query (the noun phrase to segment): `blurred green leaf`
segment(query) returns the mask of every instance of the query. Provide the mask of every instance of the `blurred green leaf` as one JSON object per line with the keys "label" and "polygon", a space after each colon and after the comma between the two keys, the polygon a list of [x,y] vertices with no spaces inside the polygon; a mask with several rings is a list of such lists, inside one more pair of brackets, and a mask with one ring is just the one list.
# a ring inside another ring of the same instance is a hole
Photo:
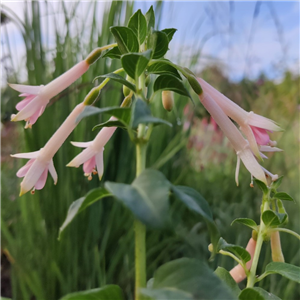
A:
{"label": "blurred green leaf", "polygon": [[260,276],[263,276],[264,277],[271,274],[280,274],[280,275],[298,283],[300,283],[300,267],[291,264],[280,262],[272,262],[268,264],[265,269],[265,273]]}
{"label": "blurred green leaf", "polygon": [[143,73],[147,66],[150,59],[152,50],[147,50],[146,52],[140,53],[132,53],[124,54],[121,58],[122,65],[126,73],[132,78],[138,81],[138,77]]}
{"label": "blurred green leaf", "polygon": [[155,81],[153,86],[154,92],[161,90],[168,90],[188,97],[191,98],[191,97],[188,91],[185,87],[182,81],[175,77],[175,76],[168,74],[163,74],[165,75],[160,75]]}
{"label": "blurred green leaf", "polygon": [[172,300],[176,299],[185,300],[193,300],[195,299],[192,294],[186,292],[175,288],[166,288],[158,289],[148,288],[144,288],[142,289],[141,290],[141,294],[145,296],[150,297],[151,300]]}
{"label": "blurred green leaf", "polygon": [[136,86],[132,83],[125,79],[125,78],[118,74],[112,73],[107,74],[98,76],[93,80],[95,80],[99,78],[108,78],[112,80],[120,83],[126,86],[134,92],[136,92]]}
{"label": "blurred green leaf", "polygon": [[251,228],[252,228],[252,229],[257,231],[258,229],[258,227],[255,221],[251,219],[247,218],[238,218],[234,220],[231,224],[232,226],[235,223],[239,223]]}
{"label": "blurred green leaf", "polygon": [[145,17],[142,13],[140,9],[130,18],[128,25],[128,27],[132,29],[132,30],[135,34],[136,35],[140,45],[143,43],[146,37],[147,33],[147,22]]}
{"label": "blurred green leaf", "polygon": [[150,31],[152,27],[153,29],[155,26],[155,16],[153,8],[152,4],[149,9],[146,13],[145,16],[148,28],[149,32]]}
{"label": "blurred green leaf", "polygon": [[147,70],[148,72],[149,73],[161,75],[162,74],[170,74],[180,79],[181,81],[181,78],[176,68],[161,60],[151,64],[151,66],[149,66]]}
{"label": "blurred green leaf", "polygon": [[249,260],[250,262],[251,257],[248,251],[246,250],[242,247],[237,245],[229,244],[222,238],[220,238],[218,245],[218,251],[222,250],[225,251],[229,252],[233,254],[239,259],[245,263],[247,263]]}
{"label": "blurred green leaf", "polygon": [[102,198],[110,196],[109,192],[103,188],[99,188],[92,190],[84,197],[80,198],[72,203],[68,210],[66,218],[59,230],[59,234],[58,239],[59,241],[63,232],[66,228],[73,220],[78,214],[94,203],[102,199]]}
{"label": "blurred green leaf", "polygon": [[109,120],[105,122],[94,126],[92,129],[92,131],[99,129],[102,129],[104,127],[118,127],[124,129],[128,128],[127,127],[125,123],[118,120],[112,121],[114,120]]}
{"label": "blurred green leaf", "polygon": [[221,267],[218,267],[214,272],[230,289],[235,296],[237,296],[239,295],[241,291],[238,285],[227,270]]}
{"label": "blurred green leaf", "polygon": [[78,292],[73,293],[66,295],[59,300],[124,300],[122,291],[120,287],[116,285],[108,285],[101,288],[94,289]]}
{"label": "blurred green leaf", "polygon": [[277,193],[273,196],[274,198],[286,201],[290,201],[294,202],[294,199],[288,194],[284,192],[279,192]]}
{"label": "blurred green leaf", "polygon": [[148,48],[153,50],[152,54],[152,58],[155,59],[157,59],[163,57],[168,50],[168,45],[169,41],[167,36],[164,32],[160,31],[154,31],[148,38]]}
{"label": "blurred green leaf", "polygon": [[225,299],[233,300],[237,299],[228,288],[212,271],[203,261],[195,259],[183,258],[169,262],[158,268],[154,275],[153,289],[158,289],[173,288],[184,291],[193,295],[193,299],[204,299],[208,300]]}
{"label": "blurred green leaf", "polygon": [[218,242],[220,236],[218,230],[214,221],[213,220],[211,211],[207,202],[197,191],[189,187],[183,186],[179,186],[171,185],[171,189],[175,196],[177,198],[184,203],[187,207],[200,215],[204,219],[207,224],[209,231],[211,240],[213,245],[214,253],[216,253],[217,246]]}
{"label": "blurred green leaf", "polygon": [[282,182],[282,180],[284,176],[280,176],[277,180],[272,182],[271,188],[276,190],[281,184]]}
{"label": "blurred green leaf", "polygon": [[169,195],[170,183],[161,172],[154,170],[148,169],[144,171],[135,179],[131,185],[111,182],[106,182],[105,185],[106,189],[112,193],[116,198],[123,202],[139,220],[148,226],[156,228],[163,226],[167,215],[168,215],[169,201]]}
{"label": "blurred green leaf", "polygon": [[239,296],[239,300],[281,300],[278,297],[268,292],[261,288],[255,287],[253,288],[247,288],[242,291]]}
{"label": "blurred green leaf", "polygon": [[265,183],[255,178],[253,179],[254,181],[263,192],[265,194],[266,194],[270,191],[269,190]]}
{"label": "blurred green leaf", "polygon": [[139,50],[139,44],[136,36],[134,32],[130,28],[122,26],[111,26],[110,29],[115,38],[119,48],[120,51],[122,55],[123,54],[131,52],[138,52]]}
{"label": "blurred green leaf", "polygon": [[178,29],[172,28],[165,28],[167,29],[163,29],[162,32],[163,32],[167,35],[169,43],[171,41],[174,35],[177,30]]}
{"label": "blurred green leaf", "polygon": [[122,54],[121,53],[118,47],[115,47],[111,49],[105,53],[102,57],[103,58],[110,57],[108,58],[116,59],[120,59]]}
{"label": "blurred green leaf", "polygon": [[265,225],[269,227],[275,227],[280,225],[284,223],[287,217],[287,214],[283,213],[278,213],[271,210],[265,210],[262,215],[262,219]]}

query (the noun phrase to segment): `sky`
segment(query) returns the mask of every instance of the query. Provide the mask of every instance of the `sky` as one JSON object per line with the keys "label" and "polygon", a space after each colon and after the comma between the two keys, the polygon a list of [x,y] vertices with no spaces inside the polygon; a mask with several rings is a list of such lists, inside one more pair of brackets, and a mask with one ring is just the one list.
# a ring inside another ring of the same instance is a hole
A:
{"label": "sky", "polygon": [[[179,63],[189,65],[194,53],[200,54],[200,58],[192,64],[192,70],[198,72],[212,64],[217,64],[232,81],[238,81],[246,77],[255,80],[262,72],[269,78],[280,82],[285,73],[288,69],[295,74],[299,74],[299,1],[189,1],[164,1],[160,21],[160,29],[167,28],[178,28],[170,45],[170,50],[166,57]],[[25,51],[23,41],[18,28],[13,23],[7,23],[1,31],[1,57],[5,56],[8,51],[6,37],[9,36],[11,48],[15,58],[11,67],[19,70],[21,79],[26,80],[26,73],[23,66]],[[24,13],[24,1],[2,0],[2,4],[11,9],[22,21]],[[49,46],[54,43],[54,27],[47,30],[42,29],[45,42]],[[135,7],[145,13],[154,1],[135,1]],[[78,20],[82,20],[90,1],[83,1],[77,10]],[[59,1],[50,1],[54,13],[61,14],[61,7]],[[88,30],[88,18],[78,25],[83,26]],[[66,1],[70,9],[75,1]],[[58,19],[63,29],[63,18]]]}

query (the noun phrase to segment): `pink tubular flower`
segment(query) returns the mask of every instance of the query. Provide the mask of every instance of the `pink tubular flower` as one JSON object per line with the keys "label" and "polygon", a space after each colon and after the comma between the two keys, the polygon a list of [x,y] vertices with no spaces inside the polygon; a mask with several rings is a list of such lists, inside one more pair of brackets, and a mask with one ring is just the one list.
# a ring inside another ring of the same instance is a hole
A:
{"label": "pink tubular flower", "polygon": [[[244,269],[240,264],[236,266],[230,271],[230,274],[237,283],[238,283],[245,279],[246,278],[246,274]],[[249,271],[251,267],[256,246],[256,241],[252,238],[251,238],[248,243],[246,247],[246,249],[249,253],[251,256],[251,260],[246,263],[246,267]]]}
{"label": "pink tubular flower", "polygon": [[9,84],[11,88],[12,88],[20,92],[20,97],[26,97],[16,105],[16,109],[20,112],[11,116],[11,121],[16,121],[25,120],[26,122],[25,128],[29,128],[36,122],[38,118],[44,111],[50,99],[65,89],[69,86],[80,77],[88,70],[89,66],[86,60],[83,60],[66,72],[45,86],[33,86],[14,84]]}
{"label": "pink tubular flower", "polygon": [[247,138],[249,142],[250,147],[252,151],[258,159],[262,159],[259,153],[259,145],[266,145],[275,146],[276,142],[271,141],[269,137],[268,132],[277,131],[283,130],[271,120],[262,116],[256,114],[252,112],[248,112],[244,110],[239,106],[210,85],[207,82],[200,78],[198,80],[202,87],[204,92],[210,96],[217,103],[227,116],[228,116],[239,124],[240,128]]}
{"label": "pink tubular flower", "polygon": [[249,146],[248,140],[247,142],[240,132],[214,100],[204,91],[199,97],[203,105],[206,109],[211,115],[227,137],[229,139],[235,150],[238,158],[237,163],[236,173],[235,178],[238,186],[238,176],[240,164],[240,160],[242,160],[245,166],[251,174],[253,176],[259,180],[267,184],[267,182],[264,171],[257,161],[252,152]]}
{"label": "pink tubular flower", "polygon": [[32,193],[34,193],[35,189],[38,190],[42,189],[45,185],[47,177],[48,171],[51,175],[56,185],[57,181],[57,174],[54,167],[52,158],[67,138],[77,125],[77,119],[80,114],[84,109],[86,105],[83,103],[77,105],[72,112],[46,144],[45,146],[38,151],[33,152],[29,153],[23,153],[11,155],[13,157],[30,159],[25,166],[22,167],[17,173],[17,177],[25,177],[21,183],[21,187],[20,196],[32,189]]}
{"label": "pink tubular flower", "polygon": [[[73,159],[67,166],[72,167],[78,167],[83,163],[83,168],[84,174],[90,181],[92,178],[92,174],[98,174],[99,180],[101,180],[103,173],[104,169],[103,160],[103,155],[104,147],[111,137],[115,131],[117,127],[103,127],[93,141],[87,142],[70,142],[75,146],[85,148],[82,152]],[[115,120],[114,116],[109,120]]]}

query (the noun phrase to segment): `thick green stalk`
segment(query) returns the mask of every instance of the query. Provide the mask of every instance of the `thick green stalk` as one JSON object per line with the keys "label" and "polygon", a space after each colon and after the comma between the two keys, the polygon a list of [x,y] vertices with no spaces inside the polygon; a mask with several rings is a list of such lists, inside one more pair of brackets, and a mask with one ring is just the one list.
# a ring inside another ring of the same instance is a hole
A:
{"label": "thick green stalk", "polygon": [[[134,223],[135,237],[135,300],[140,300],[141,298],[139,291],[140,288],[146,287],[146,230],[145,225],[140,222],[137,218]],[[143,143],[137,143],[136,148],[136,162],[137,160],[136,169],[136,177],[145,169],[146,161],[146,152],[147,144]],[[139,133],[144,131],[144,126],[140,124],[138,128]]]}
{"label": "thick green stalk", "polygon": [[[255,251],[249,276],[248,275],[247,287],[253,287],[256,282],[256,272],[259,259],[262,246],[264,239],[265,231],[266,227],[262,220],[262,216],[260,222],[259,232],[258,233],[256,246]],[[261,212],[261,216],[265,210],[269,209],[269,204],[268,200],[269,196],[264,195],[263,200],[262,208]]]}

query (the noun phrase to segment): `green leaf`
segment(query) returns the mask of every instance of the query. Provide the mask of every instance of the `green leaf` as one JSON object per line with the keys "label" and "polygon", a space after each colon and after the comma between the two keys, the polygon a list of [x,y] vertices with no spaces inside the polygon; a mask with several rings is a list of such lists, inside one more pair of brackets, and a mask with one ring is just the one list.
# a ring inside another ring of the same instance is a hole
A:
{"label": "green leaf", "polygon": [[138,81],[138,77],[143,73],[147,66],[150,59],[152,50],[147,50],[146,52],[140,53],[130,53],[126,54],[121,57],[121,62],[124,69],[127,74],[132,78]]}
{"label": "green leaf", "polygon": [[120,127],[118,128],[126,129],[127,127],[124,123],[124,122],[118,120],[112,121],[113,120],[109,120],[105,122],[94,126],[92,129],[92,131],[99,129],[102,129],[104,127]]}
{"label": "green leaf", "polygon": [[103,57],[104,58],[108,57],[114,59],[120,59],[121,57],[121,53],[118,47],[115,47],[111,49],[104,54]]}
{"label": "green leaf", "polygon": [[150,66],[148,67],[147,72],[149,73],[161,75],[162,74],[170,74],[180,79],[181,81],[181,78],[177,70],[177,69],[165,62],[161,61],[157,61]]}
{"label": "green leaf", "polygon": [[239,223],[249,227],[256,231],[258,230],[258,226],[254,220],[247,218],[238,218],[234,220],[231,224],[232,226],[235,223]]}
{"label": "green leaf", "polygon": [[151,6],[145,15],[145,18],[147,23],[148,29],[150,32],[151,28],[154,28],[155,26],[155,16],[153,8],[152,4]]}
{"label": "green leaf", "polygon": [[280,274],[280,275],[298,283],[300,283],[300,267],[291,264],[280,262],[272,262],[268,264],[265,269],[265,275],[276,274]]}
{"label": "green leaf", "polygon": [[[208,300],[225,299],[235,300],[237,299],[228,288],[212,271],[204,262],[196,259],[182,258],[169,262],[158,268],[154,275],[153,289],[158,289],[173,288],[184,291],[193,295],[193,299],[204,299]],[[174,298],[178,300],[182,298]]]}
{"label": "green leaf", "polygon": [[153,86],[154,92],[161,90],[168,90],[191,98],[191,97],[188,91],[185,87],[182,81],[181,81],[177,78],[174,76],[168,74],[164,74],[164,75],[159,76],[155,81]]}
{"label": "green leaf", "polygon": [[211,240],[213,245],[214,253],[216,253],[217,246],[219,237],[219,233],[215,223],[213,220],[211,211],[207,202],[197,191],[189,187],[171,185],[171,189],[175,196],[177,198],[184,203],[187,207],[200,215],[204,219],[207,224],[209,231]]}
{"label": "green leaf", "polygon": [[239,300],[281,300],[281,299],[274,295],[268,292],[261,288],[255,287],[253,288],[247,288],[242,291],[239,296]]}
{"label": "green leaf", "polygon": [[276,227],[284,223],[287,217],[287,214],[283,213],[278,213],[271,210],[265,210],[262,215],[262,219],[265,225],[269,227]]}
{"label": "green leaf", "polygon": [[161,227],[164,225],[165,219],[168,213],[169,203],[169,192],[170,184],[163,174],[155,170],[147,169],[140,174],[133,182],[131,185],[118,183],[108,182],[105,183],[106,189],[111,192],[114,196],[125,204],[139,220],[148,226],[153,227]]}
{"label": "green leaf", "polygon": [[277,180],[272,182],[271,187],[271,188],[276,190],[281,184],[282,182],[282,180],[284,176],[280,176]]}
{"label": "green leaf", "polygon": [[261,180],[260,182],[259,180],[254,178],[254,181],[263,192],[265,194],[267,194],[269,190],[265,183],[264,184]]}
{"label": "green leaf", "polygon": [[120,83],[126,86],[133,91],[136,92],[136,86],[132,83],[128,81],[123,77],[118,74],[112,73],[108,73],[108,74],[97,76],[94,80],[98,79],[99,78],[109,78],[109,79]]}
{"label": "green leaf", "polygon": [[153,54],[152,58],[155,59],[157,59],[163,57],[168,50],[168,46],[169,42],[167,35],[164,32],[160,31],[155,31],[149,36],[148,41],[148,48],[153,50]]}
{"label": "green leaf", "polygon": [[128,27],[132,29],[132,30],[135,34],[136,35],[140,45],[143,43],[146,37],[147,33],[147,22],[145,17],[142,13],[140,9],[135,13],[135,14],[131,16],[130,21],[129,19]]}
{"label": "green leaf", "polygon": [[237,296],[239,295],[241,291],[238,285],[227,270],[221,267],[218,267],[215,271],[214,273],[229,287],[233,294]]}
{"label": "green leaf", "polygon": [[185,300],[193,300],[195,299],[192,294],[179,290],[175,288],[166,288],[162,289],[144,288],[145,289],[141,289],[141,294],[148,297],[153,300],[172,300],[176,299]]}
{"label": "green leaf", "polygon": [[91,106],[87,106],[79,116],[78,116],[76,121],[78,122],[82,119],[96,114],[100,114],[104,113],[115,117],[120,121],[127,125],[130,123],[131,115],[131,108],[123,107],[116,106],[103,108],[99,108]]}
{"label": "green leaf", "polygon": [[294,199],[288,194],[284,192],[279,192],[277,193],[273,196],[274,198],[286,201],[294,201]]}
{"label": "green leaf", "polygon": [[151,111],[147,104],[142,100],[141,99],[137,99],[137,100],[133,106],[132,111],[131,127],[133,128],[137,128],[139,124],[143,124],[152,123],[157,125],[158,124],[164,124],[169,126],[172,127],[172,124],[162,119],[161,119],[151,116]]}
{"label": "green leaf", "polygon": [[139,44],[136,36],[134,32],[130,28],[121,26],[112,26],[114,27],[110,27],[110,29],[115,38],[118,45],[119,51],[120,49],[121,54],[123,54],[131,52],[138,52],[139,50]]}
{"label": "green leaf", "polygon": [[240,246],[232,244],[228,244],[223,238],[220,238],[218,245],[218,251],[222,250],[225,251],[229,252],[233,254],[238,258],[245,263],[246,263],[251,260],[251,256],[247,250]]}
{"label": "green leaf", "polygon": [[94,203],[102,199],[102,198],[110,196],[109,192],[103,188],[92,189],[85,197],[80,198],[72,203],[70,206],[65,220],[61,227],[60,226],[58,240],[60,240],[61,236],[62,233],[65,229],[73,220],[78,214]]}
{"label": "green leaf", "polygon": [[120,287],[116,285],[107,285],[103,287],[79,292],[72,293],[64,296],[59,300],[113,300],[122,300],[124,299],[122,293],[122,291]]}
{"label": "green leaf", "polygon": [[178,29],[172,28],[168,28],[161,31],[163,32],[167,35],[169,43],[171,41],[174,35],[177,30]]}

